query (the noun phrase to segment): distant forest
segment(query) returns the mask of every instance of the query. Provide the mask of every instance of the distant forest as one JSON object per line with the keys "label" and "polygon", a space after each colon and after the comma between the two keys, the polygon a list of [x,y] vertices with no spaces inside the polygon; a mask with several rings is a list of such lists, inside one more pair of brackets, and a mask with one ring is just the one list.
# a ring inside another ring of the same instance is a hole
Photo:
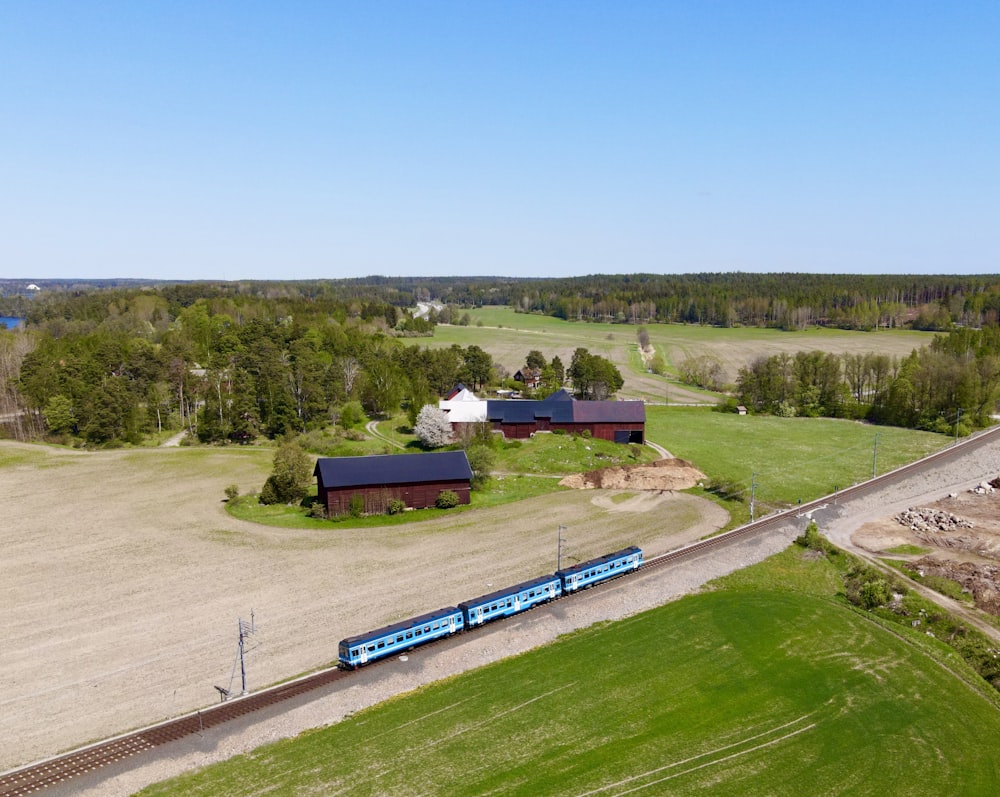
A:
{"label": "distant forest", "polygon": [[[899,361],[880,354],[835,357],[818,352],[758,359],[743,368],[727,407],[738,401],[755,411],[785,415],[828,415],[958,433],[989,423],[1000,391],[1000,276],[918,277],[768,274],[601,276],[547,280],[408,278],[255,282],[53,281],[0,281],[0,315],[26,319],[21,329],[0,332],[0,431],[7,436],[101,446],[140,442],[144,436],[183,428],[201,442],[242,442],[317,431],[363,410],[374,418],[406,407],[412,414],[461,381],[478,389],[499,386],[509,377],[480,346],[431,348],[419,344],[439,323],[470,324],[469,309],[485,305],[512,305],[521,312],[547,314],[575,322],[736,324],[796,328],[820,323],[855,329],[904,326],[942,331],[932,344]],[[620,380],[609,380],[612,394]]]}
{"label": "distant forest", "polygon": [[[522,312],[537,313],[574,321],[633,324],[684,323],[720,326],[761,326],[795,329],[818,325],[861,330],[907,326],[924,330],[947,330],[953,325],[976,327],[997,323],[1000,316],[1000,274],[959,276],[931,275],[924,276],[770,273],[731,273],[663,275],[597,275],[558,279],[518,279],[493,277],[405,278],[377,277],[337,280],[158,283],[150,281],[35,281],[43,290],[78,295],[103,287],[156,289],[179,303],[220,296],[386,304],[399,308],[414,307],[417,301],[434,300],[461,308],[506,304]],[[34,316],[40,312],[22,292],[26,282],[0,281],[0,314]]]}

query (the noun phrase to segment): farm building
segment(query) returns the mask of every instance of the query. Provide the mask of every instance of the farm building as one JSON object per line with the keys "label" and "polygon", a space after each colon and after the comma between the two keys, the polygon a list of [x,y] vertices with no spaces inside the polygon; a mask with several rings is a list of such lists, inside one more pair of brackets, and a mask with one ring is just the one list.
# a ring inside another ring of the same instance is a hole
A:
{"label": "farm building", "polygon": [[487,419],[496,431],[500,431],[508,438],[526,438],[539,431],[552,431],[560,429],[570,433],[579,433],[587,429],[593,437],[621,443],[644,443],[645,407],[641,401],[577,401],[563,389],[540,401],[513,401],[487,400]]}
{"label": "farm building", "polygon": [[346,514],[349,510],[353,496],[362,496],[365,513],[385,513],[390,500],[401,499],[407,507],[422,508],[433,506],[441,492],[448,490],[456,493],[460,504],[469,504],[472,472],[464,450],[438,453],[319,458],[313,471],[318,481],[318,501],[325,506],[329,515]]}
{"label": "farm building", "polygon": [[542,369],[535,369],[527,367],[519,370],[513,375],[513,379],[524,384],[526,388],[531,389],[537,388],[541,382]]}
{"label": "farm building", "polygon": [[480,399],[471,391],[460,384],[451,391],[446,398],[438,402],[438,408],[448,413],[448,418],[454,430],[458,431],[460,424],[471,424],[485,422],[487,404],[485,400]]}

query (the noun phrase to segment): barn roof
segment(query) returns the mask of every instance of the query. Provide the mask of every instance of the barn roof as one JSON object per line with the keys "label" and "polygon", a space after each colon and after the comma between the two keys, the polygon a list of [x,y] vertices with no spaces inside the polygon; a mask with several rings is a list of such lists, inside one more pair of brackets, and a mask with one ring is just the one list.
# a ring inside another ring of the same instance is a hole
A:
{"label": "barn roof", "polygon": [[543,401],[547,402],[560,401],[573,401],[575,400],[569,392],[564,388],[563,388],[547,396]]}
{"label": "barn roof", "polygon": [[508,423],[532,423],[539,418],[547,418],[554,423],[645,423],[645,404],[640,401],[576,401],[564,389],[554,393],[544,400],[507,401],[490,399],[487,403],[487,420]]}
{"label": "barn roof", "polygon": [[641,401],[574,401],[573,406],[574,421],[578,423],[593,423],[597,422],[610,423],[643,423],[645,419],[645,404]]}
{"label": "barn roof", "polygon": [[472,480],[472,473],[464,450],[448,452],[325,458],[318,459],[314,471],[314,476],[318,476],[321,485],[328,489],[342,487],[355,487],[438,481]]}

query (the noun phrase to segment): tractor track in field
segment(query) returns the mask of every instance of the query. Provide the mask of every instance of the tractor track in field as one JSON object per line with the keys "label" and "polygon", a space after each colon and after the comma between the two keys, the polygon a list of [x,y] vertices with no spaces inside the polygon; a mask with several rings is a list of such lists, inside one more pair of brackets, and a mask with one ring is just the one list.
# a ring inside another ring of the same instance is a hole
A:
{"label": "tractor track in field", "polygon": [[[0,797],[18,797],[35,794],[83,776],[118,767],[135,765],[156,749],[282,704],[342,680],[354,677],[356,673],[330,668],[169,720],[80,748],[0,774]],[[728,532],[693,543],[647,560],[638,574],[668,567],[746,539],[794,524],[801,525],[802,520],[833,505],[841,505],[855,499],[869,496],[950,463],[1000,439],[1000,427],[994,427],[920,460],[873,479],[785,511],[776,513]],[[627,573],[580,592],[561,596],[560,602],[617,587],[633,574]],[[445,638],[423,646],[429,648],[445,645],[456,638]],[[365,670],[390,662],[390,658],[368,665]]]}

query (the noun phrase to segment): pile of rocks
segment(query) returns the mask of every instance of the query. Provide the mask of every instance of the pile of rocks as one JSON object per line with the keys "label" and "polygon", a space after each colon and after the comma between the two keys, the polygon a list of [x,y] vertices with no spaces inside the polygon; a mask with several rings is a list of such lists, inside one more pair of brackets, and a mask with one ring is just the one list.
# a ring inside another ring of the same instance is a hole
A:
{"label": "pile of rocks", "polygon": [[952,532],[962,528],[973,528],[973,522],[945,511],[926,508],[910,508],[894,516],[896,521],[918,533],[930,534]]}
{"label": "pile of rocks", "polygon": [[992,482],[984,481],[981,482],[976,486],[970,490],[970,492],[979,495],[984,495],[993,493],[998,484],[993,483],[999,481],[995,478]]}

